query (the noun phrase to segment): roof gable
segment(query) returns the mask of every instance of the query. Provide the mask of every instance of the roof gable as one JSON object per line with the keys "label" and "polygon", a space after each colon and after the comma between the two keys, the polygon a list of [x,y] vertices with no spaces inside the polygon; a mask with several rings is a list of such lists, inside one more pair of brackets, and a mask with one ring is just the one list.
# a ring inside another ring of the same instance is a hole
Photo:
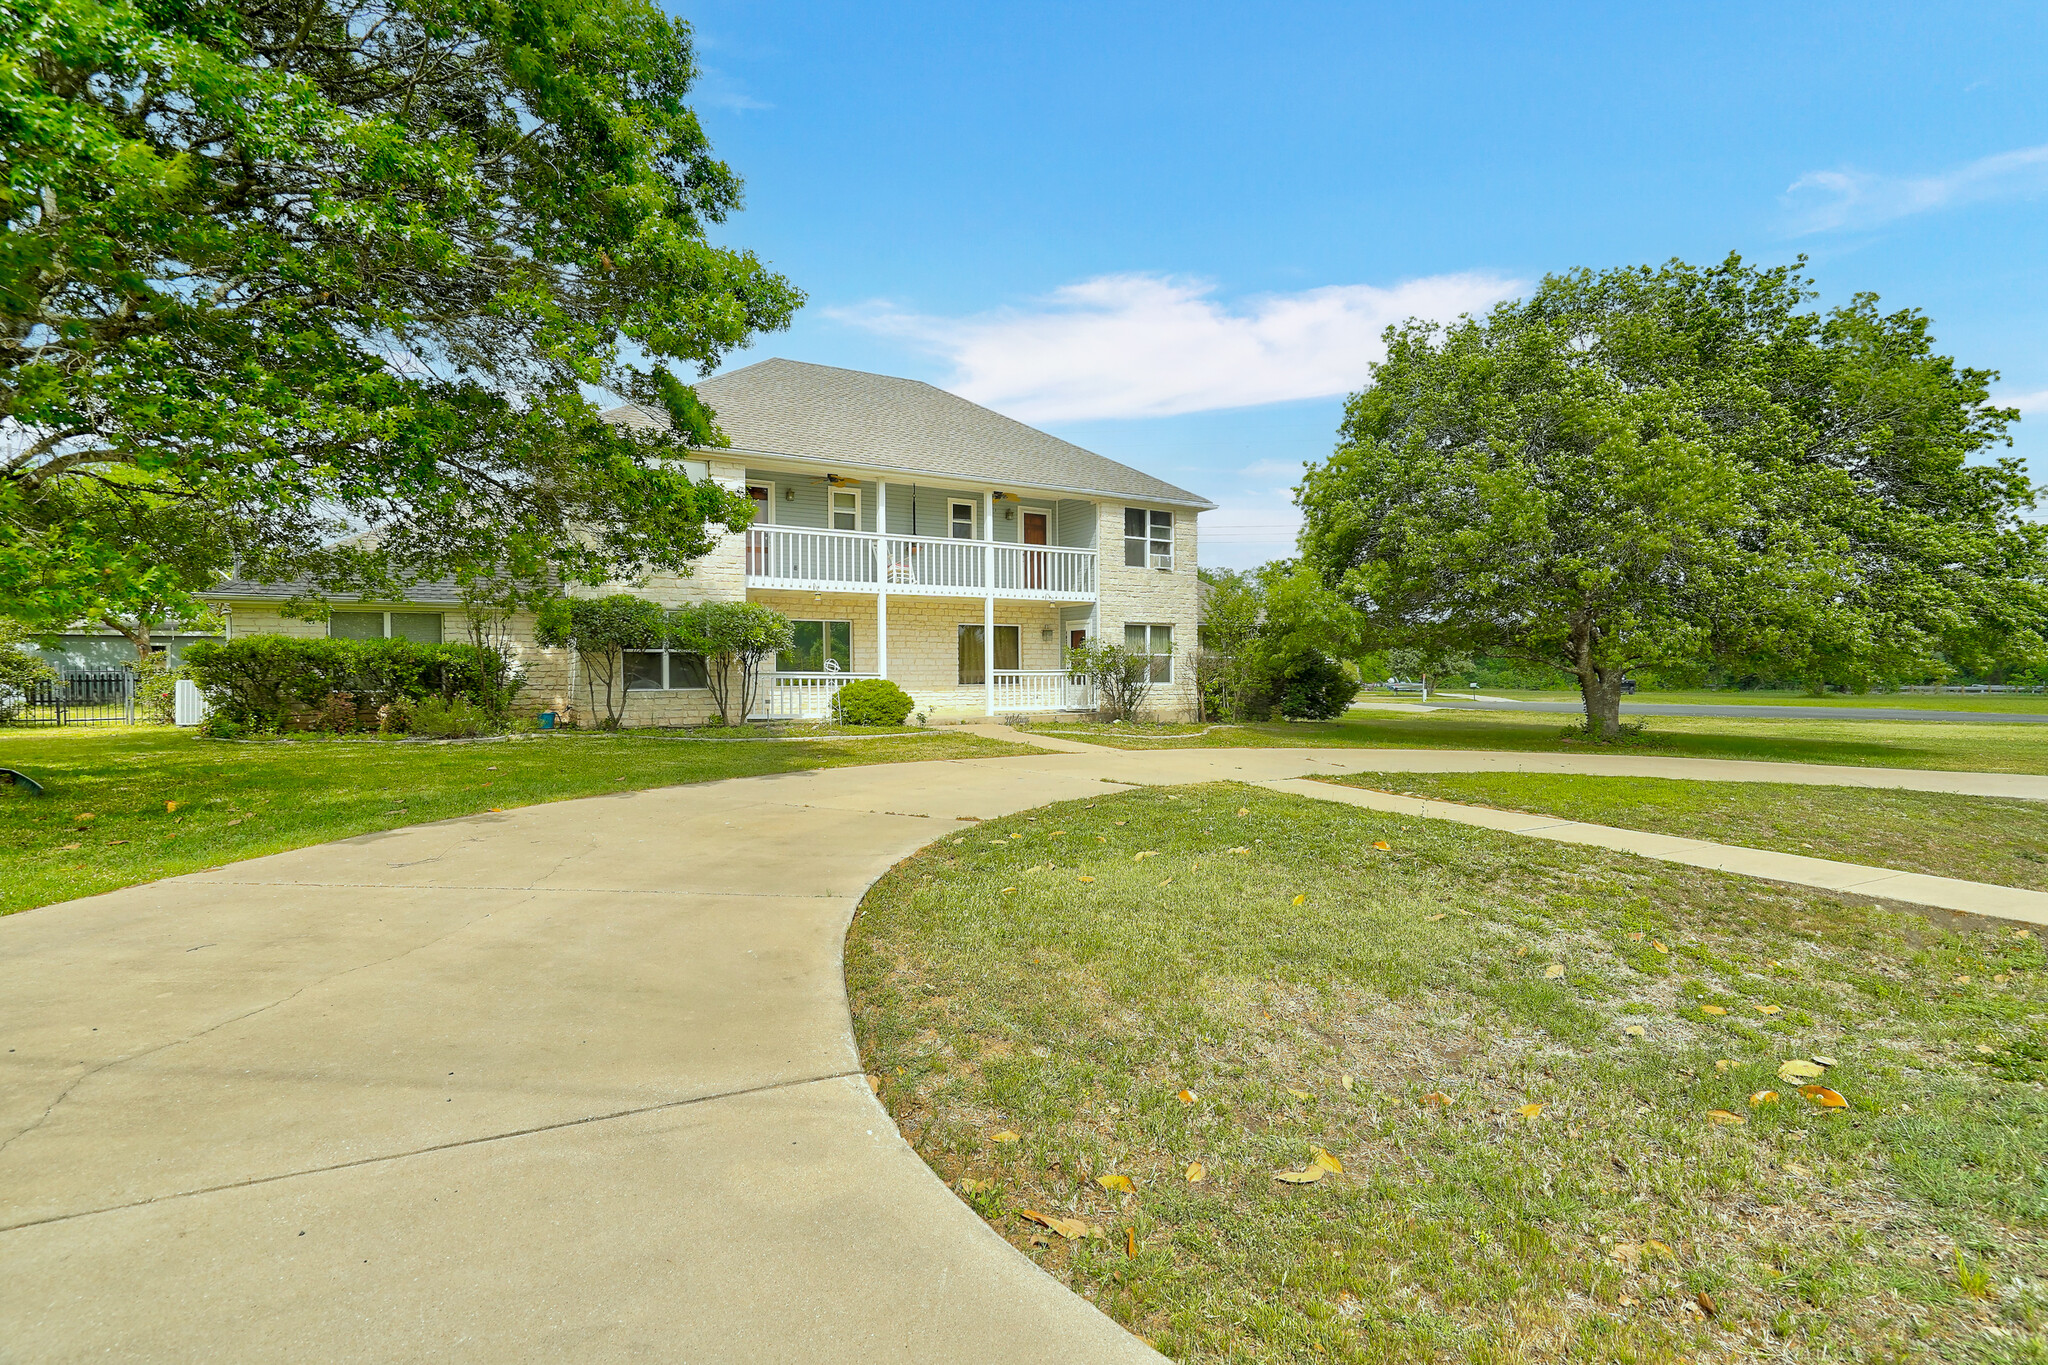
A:
{"label": "roof gable", "polygon": [[[776,358],[698,382],[696,389],[737,451],[1059,491],[1084,492],[1205,509],[1215,505],[1200,496],[922,382]],[[668,426],[666,416],[632,405],[607,411],[605,417],[629,426]]]}

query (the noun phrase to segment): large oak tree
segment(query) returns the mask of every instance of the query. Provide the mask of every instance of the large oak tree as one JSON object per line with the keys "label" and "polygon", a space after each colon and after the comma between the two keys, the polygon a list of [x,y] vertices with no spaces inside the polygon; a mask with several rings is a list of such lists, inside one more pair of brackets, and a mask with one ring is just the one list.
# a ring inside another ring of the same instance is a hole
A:
{"label": "large oak tree", "polygon": [[1847,686],[2040,655],[2048,622],[2043,527],[2027,518],[2035,495],[2015,459],[1990,456],[2018,415],[1989,401],[1992,374],[1937,355],[1927,318],[1913,310],[1882,312],[1871,294],[1821,313],[1798,267],[1756,269],[1733,256],[1709,269],[1680,264],[1548,276],[1529,297],[1445,327],[1416,321],[1388,330],[1388,355],[1348,404],[1336,453],[1304,477],[1304,559],[1359,610],[1371,644],[1486,652],[1562,668],[1578,677],[1590,730],[1617,733],[1621,681],[1632,668],[1696,669],[1714,661]]}
{"label": "large oak tree", "polygon": [[[111,499],[189,508],[210,519],[246,574],[384,591],[422,575],[603,579],[685,564],[708,548],[707,522],[744,523],[746,506],[673,460],[685,443],[719,443],[714,419],[676,372],[703,372],[762,330],[784,327],[802,296],[749,252],[711,243],[706,231],[740,205],[740,181],[714,156],[686,98],[694,73],[688,28],[639,0],[0,0],[0,527],[0,611],[48,625],[154,592],[149,544],[106,537],[107,517],[73,514]],[[620,431],[600,421],[591,395],[608,390],[668,411],[676,434]]]}

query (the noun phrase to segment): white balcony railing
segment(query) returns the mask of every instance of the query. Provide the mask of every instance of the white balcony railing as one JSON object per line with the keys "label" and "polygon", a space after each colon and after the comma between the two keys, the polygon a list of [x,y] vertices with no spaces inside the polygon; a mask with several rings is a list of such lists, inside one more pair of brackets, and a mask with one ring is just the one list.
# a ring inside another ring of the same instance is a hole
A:
{"label": "white balcony railing", "polygon": [[833,698],[841,687],[851,682],[880,675],[843,672],[821,672],[817,673],[778,673],[763,677],[760,696],[755,703],[752,719],[781,720],[828,720],[833,718]]}
{"label": "white balcony railing", "polygon": [[981,596],[990,591],[1007,598],[1073,601],[1092,600],[1096,594],[1096,552],[1051,546],[1026,546],[944,538],[884,535],[792,527],[756,526],[746,532],[746,572],[748,586],[809,591],[836,590],[874,591],[883,586],[892,594]]}
{"label": "white balcony railing", "polygon": [[1089,710],[1094,709],[1093,684],[1072,677],[1063,671],[997,671],[994,676],[995,710],[997,714]]}

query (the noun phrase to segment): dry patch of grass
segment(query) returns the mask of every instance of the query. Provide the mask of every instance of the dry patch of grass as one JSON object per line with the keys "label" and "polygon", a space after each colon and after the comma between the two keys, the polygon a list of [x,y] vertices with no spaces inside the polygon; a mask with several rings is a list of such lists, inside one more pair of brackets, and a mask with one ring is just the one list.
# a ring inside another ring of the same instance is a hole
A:
{"label": "dry patch of grass", "polygon": [[[1691,869],[1219,785],[1106,796],[976,826],[903,863],[869,894],[848,943],[859,1042],[885,1101],[925,1160],[1010,1241],[1172,1357],[1208,1361],[1349,1360],[2048,1359],[2048,1006],[2041,936],[1994,924],[1955,927]],[[1785,1061],[1820,1056],[1846,1108],[1821,1108],[1776,1074]]]}

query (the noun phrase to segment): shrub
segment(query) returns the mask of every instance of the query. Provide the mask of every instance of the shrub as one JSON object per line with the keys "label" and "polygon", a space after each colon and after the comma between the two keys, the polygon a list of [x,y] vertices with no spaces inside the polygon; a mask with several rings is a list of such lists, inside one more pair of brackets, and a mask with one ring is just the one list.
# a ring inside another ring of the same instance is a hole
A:
{"label": "shrub", "polygon": [[134,696],[138,720],[153,724],[170,725],[175,723],[175,688],[177,680],[184,675],[182,669],[171,666],[167,654],[154,653],[137,660],[134,669],[135,673]]}
{"label": "shrub", "polygon": [[912,698],[895,683],[882,679],[863,679],[846,684],[839,689],[835,701],[840,723],[851,726],[881,725],[886,726],[900,726],[915,707]]}
{"label": "shrub", "polygon": [[1069,650],[1068,669],[1071,676],[1086,679],[1096,686],[1099,713],[1113,720],[1136,720],[1152,687],[1154,665],[1150,656],[1113,644],[1091,641]]}
{"label": "shrub", "polygon": [[28,690],[32,685],[53,680],[57,675],[45,662],[27,651],[28,637],[25,631],[9,618],[0,617],[0,724],[11,722],[25,701]]}
{"label": "shrub", "polygon": [[498,723],[484,708],[464,697],[447,698],[431,698],[423,702],[414,710],[411,721],[411,732],[417,735],[441,738],[473,737],[491,733],[499,728]]}
{"label": "shrub", "polygon": [[780,612],[754,602],[704,602],[671,612],[668,627],[671,638],[682,648],[700,655],[705,661],[708,686],[723,723],[730,726],[744,723],[752,713],[760,684],[760,667],[771,656],[790,647],[793,639],[792,622]]}
{"label": "shrub", "polygon": [[414,720],[415,706],[410,700],[400,697],[386,703],[377,709],[378,728],[380,733],[391,734],[410,733]]}
{"label": "shrub", "polygon": [[548,647],[575,647],[580,660],[593,716],[597,714],[597,688],[604,688],[603,718],[597,722],[599,729],[620,729],[630,696],[625,671],[624,651],[660,648],[669,632],[668,616],[659,605],[626,592],[599,598],[554,598],[543,605],[536,618],[535,642]]}
{"label": "shrub", "polygon": [[402,640],[357,641],[253,635],[228,642],[199,641],[186,650],[186,671],[204,691],[215,714],[247,730],[270,730],[321,724],[334,694],[348,694],[354,707],[373,712],[394,699],[463,698],[488,715],[499,718],[521,681],[498,652],[466,643],[423,644]]}
{"label": "shrub", "polygon": [[1279,679],[1278,706],[1281,714],[1291,719],[1329,719],[1342,714],[1357,694],[1359,683],[1342,664],[1323,655],[1314,653],[1290,662]]}

